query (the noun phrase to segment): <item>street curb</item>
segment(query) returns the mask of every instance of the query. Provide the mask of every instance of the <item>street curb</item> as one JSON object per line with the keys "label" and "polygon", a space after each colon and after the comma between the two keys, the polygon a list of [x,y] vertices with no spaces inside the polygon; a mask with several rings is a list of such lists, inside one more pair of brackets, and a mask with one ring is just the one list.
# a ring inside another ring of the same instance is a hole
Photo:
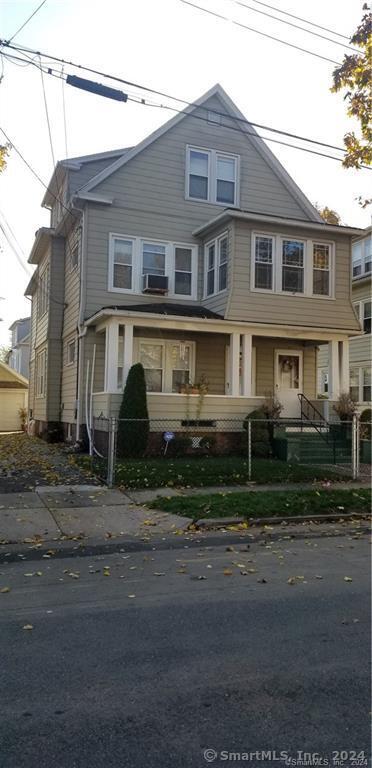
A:
{"label": "street curb", "polygon": [[350,513],[331,513],[323,515],[294,516],[288,517],[278,517],[249,518],[243,517],[209,518],[203,518],[193,523],[196,528],[206,530],[220,528],[224,528],[233,525],[240,525],[246,523],[249,525],[279,525],[282,523],[297,523],[320,522],[345,521],[355,519],[369,519],[368,513],[352,512]]}
{"label": "street curb", "polygon": [[[106,556],[119,552],[131,553],[167,550],[208,549],[212,547],[230,544],[242,545],[259,544],[266,541],[280,540],[286,532],[291,540],[302,539],[313,539],[345,536],[350,533],[350,529],[330,531],[315,530],[309,531],[299,526],[297,530],[289,530],[285,528],[268,531],[262,526],[256,531],[253,526],[236,532],[227,531],[222,534],[216,528],[216,533],[208,535],[208,528],[195,531],[185,529],[181,535],[170,534],[149,539],[129,538],[120,537],[114,541],[107,542],[100,539],[93,539],[72,544],[71,541],[56,541],[50,540],[46,542],[39,548],[29,545],[15,543],[1,546],[0,551],[0,564],[26,562],[44,560],[43,556],[53,551],[49,561],[73,557]],[[369,534],[370,526],[363,528],[363,534]],[[348,521],[344,515],[342,520]]]}

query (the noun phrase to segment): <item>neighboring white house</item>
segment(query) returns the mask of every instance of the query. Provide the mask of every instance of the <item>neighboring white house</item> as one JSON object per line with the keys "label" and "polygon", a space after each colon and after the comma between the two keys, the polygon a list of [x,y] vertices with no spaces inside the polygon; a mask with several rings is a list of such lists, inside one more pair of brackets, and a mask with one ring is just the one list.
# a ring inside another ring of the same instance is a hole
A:
{"label": "neighboring white house", "polygon": [[28,403],[28,380],[5,363],[0,362],[0,432],[16,431],[20,430],[22,421],[20,413],[20,409],[27,409]]}
{"label": "neighboring white house", "polygon": [[9,329],[11,333],[11,349],[7,361],[9,366],[18,373],[28,379],[29,375],[30,345],[30,330],[31,320],[30,316],[25,318],[21,318],[13,322]]}
{"label": "neighboring white house", "polygon": [[[369,226],[362,235],[354,240],[352,244],[352,264],[351,287],[353,307],[365,335],[350,340],[350,391],[358,403],[360,411],[372,405],[371,383],[372,354],[371,333],[372,301],[372,226]],[[327,395],[329,387],[328,372],[328,347],[321,347],[318,354],[318,392],[322,395]]]}

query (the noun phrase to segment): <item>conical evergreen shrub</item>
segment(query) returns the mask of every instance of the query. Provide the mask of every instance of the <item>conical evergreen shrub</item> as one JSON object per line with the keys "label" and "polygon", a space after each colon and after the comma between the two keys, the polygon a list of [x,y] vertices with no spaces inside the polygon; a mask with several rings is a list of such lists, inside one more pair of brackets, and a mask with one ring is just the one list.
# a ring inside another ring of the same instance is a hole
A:
{"label": "conical evergreen shrub", "polygon": [[149,431],[149,419],[147,405],[146,385],[145,378],[144,369],[141,363],[137,363],[132,366],[128,374],[121,405],[119,413],[119,419],[117,439],[117,453],[118,457],[139,457],[143,456],[147,446]]}

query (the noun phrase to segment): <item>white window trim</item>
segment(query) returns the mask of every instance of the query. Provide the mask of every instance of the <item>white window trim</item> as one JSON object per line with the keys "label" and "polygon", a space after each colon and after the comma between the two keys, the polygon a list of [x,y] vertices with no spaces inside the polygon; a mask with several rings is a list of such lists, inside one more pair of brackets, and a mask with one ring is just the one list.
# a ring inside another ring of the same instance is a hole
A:
{"label": "white window trim", "polygon": [[[74,337],[69,339],[66,342],[66,367],[68,367],[72,366],[76,364],[76,338]],[[72,344],[74,345],[74,360],[72,361],[69,360],[69,349]]]}
{"label": "white window trim", "polygon": [[[364,369],[370,369],[372,364],[368,361],[363,362],[359,362],[355,364],[352,363],[350,366],[350,381],[351,379],[351,370],[354,370],[358,372],[358,401],[357,401],[359,405],[363,405],[370,404],[372,401],[365,400],[363,399],[364,381]],[[350,388],[351,390],[351,383]]]}
{"label": "white window trim", "polygon": [[[206,243],[204,247],[204,280],[203,299],[209,299],[217,295],[223,294],[228,290],[229,274],[230,253],[229,250],[229,231],[225,231]],[[227,256],[227,286],[221,290],[218,289],[219,277],[219,242],[226,238],[228,242],[227,249],[228,247]],[[208,248],[214,244],[215,250],[214,277],[214,289],[212,293],[207,294],[207,285],[208,263]]]}
{"label": "white window trim", "polygon": [[[38,289],[37,312],[37,317],[39,321],[48,312],[49,304],[50,278],[50,274],[49,265],[48,263],[40,274],[38,282]],[[45,307],[42,312],[41,311],[39,315],[39,306],[42,307],[42,301],[46,302],[45,303]],[[43,285],[42,280],[46,279],[46,283]]]}
{"label": "white window trim", "polygon": [[[41,399],[46,397],[46,387],[47,365],[47,351],[45,347],[42,351],[37,352],[35,362],[36,375],[35,380],[36,388],[36,398]],[[40,363],[41,359],[43,360],[42,364],[43,368],[43,388],[42,391],[39,385],[41,380],[40,373]]]}
{"label": "white window trim", "polygon": [[[360,320],[361,328],[363,331],[365,335],[370,336],[371,334],[370,332],[364,331],[365,311],[365,305],[372,302],[372,298],[366,298],[368,299],[363,299],[358,302],[354,302],[359,304],[360,308]],[[371,320],[371,326],[372,324],[372,318]]]}
{"label": "white window trim", "polygon": [[[219,150],[191,145],[186,145],[185,180],[185,199],[194,202],[217,205],[226,208],[234,208],[239,207],[240,195],[240,155]],[[207,199],[196,198],[189,195],[190,157],[191,150],[208,154],[208,195]],[[221,156],[235,161],[235,188],[234,203],[229,203],[217,201],[217,156]]]}
{"label": "white window trim", "polygon": [[[324,300],[335,300],[335,242],[317,238],[309,239],[292,235],[257,230],[252,232],[251,251],[251,272],[250,287],[252,292],[275,294],[280,294],[297,298],[309,298]],[[282,247],[283,240],[291,240],[304,243],[304,291],[300,292],[282,291],[282,282]],[[255,288],[255,245],[257,237],[264,237],[273,239],[273,280],[271,289]],[[330,291],[329,295],[313,294],[313,244],[319,244],[329,246],[330,279],[329,283]]]}
{"label": "white window trim", "polygon": [[[366,264],[371,260],[370,251],[369,253],[370,242],[372,235],[370,232],[366,237],[355,240],[352,244],[351,274],[352,279],[357,281],[367,276],[371,275],[371,270],[366,271]],[[354,258],[355,246],[361,245],[361,254],[359,258]],[[353,273],[354,266],[360,262],[361,270],[360,274],[354,276]]]}
{"label": "white window trim", "polygon": [[163,365],[162,369],[163,373],[162,380],[162,388],[161,392],[148,392],[148,394],[160,394],[164,393],[169,394],[178,394],[176,393],[172,393],[170,388],[171,380],[171,374],[172,370],[167,363],[167,348],[175,344],[184,344],[190,346],[190,379],[193,384],[195,376],[196,346],[196,342],[185,339],[164,339],[144,337],[135,337],[134,342],[134,362],[140,362],[140,344],[145,344],[161,346],[163,350]]}
{"label": "white window trim", "polygon": [[[195,244],[186,243],[179,241],[172,242],[151,237],[146,238],[120,233],[109,233],[109,253],[108,276],[108,291],[118,293],[127,294],[144,295],[142,290],[143,272],[143,243],[145,243],[165,246],[165,274],[168,278],[168,291],[165,296],[167,299],[179,299],[193,301],[197,300],[198,262],[198,246]],[[132,241],[132,288],[124,288],[114,287],[114,239],[121,239]],[[183,248],[191,250],[191,267],[192,271],[191,280],[191,294],[177,294],[174,289],[175,285],[175,248]]]}

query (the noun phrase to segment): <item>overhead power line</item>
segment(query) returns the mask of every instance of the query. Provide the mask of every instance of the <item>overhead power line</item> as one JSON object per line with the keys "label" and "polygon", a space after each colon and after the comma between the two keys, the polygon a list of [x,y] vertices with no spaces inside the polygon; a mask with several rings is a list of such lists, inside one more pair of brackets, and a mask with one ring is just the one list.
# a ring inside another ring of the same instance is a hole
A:
{"label": "overhead power line", "polygon": [[279,43],[308,54],[325,61],[329,62],[333,64],[340,65],[340,62],[337,61],[289,42],[251,27],[235,20],[230,17],[225,16],[216,12],[193,3],[188,0],[178,0],[182,3],[226,22],[255,33]]}
{"label": "overhead power line", "polygon": [[[152,88],[141,84],[126,80],[115,75],[111,75],[95,69],[83,65],[41,52],[19,46],[7,46],[6,41],[0,40],[0,44],[22,53],[27,57],[27,53],[36,54],[49,61],[55,61],[65,66],[69,66],[115,81],[142,91],[166,98],[189,107],[196,105],[184,99]],[[282,135],[286,137],[308,142],[322,147],[339,151],[345,152],[345,148],[289,132],[285,131],[242,118],[236,116],[233,118],[235,122]],[[198,108],[204,110],[206,114],[211,111],[215,114],[228,119],[232,119],[230,114],[216,109],[210,110],[202,105]],[[44,63],[44,73],[52,74],[56,77],[61,77],[61,72],[57,76],[49,67],[50,72]],[[30,58],[30,64],[38,66],[36,62]]]}
{"label": "overhead power line", "polygon": [[298,20],[304,22],[317,28],[331,33],[339,37],[349,40],[349,37],[333,30],[325,27],[316,23],[303,18],[296,15],[273,6],[266,3],[261,0],[255,0],[253,1],[260,5],[281,13],[282,14]]}
{"label": "overhead power line", "polygon": [[314,36],[332,43],[357,54],[361,55],[361,52],[359,50],[339,41],[337,41],[329,37],[299,25],[276,16],[265,11],[260,10],[249,5],[248,5],[240,0],[229,0],[234,4],[244,8],[273,19],[277,21],[299,30],[303,31]]}
{"label": "overhead power line", "polygon": [[8,42],[10,42],[18,35],[21,30],[25,28],[25,27],[42,7],[47,1],[48,0],[42,0],[42,1],[33,12],[25,21],[16,31],[9,40]]}

